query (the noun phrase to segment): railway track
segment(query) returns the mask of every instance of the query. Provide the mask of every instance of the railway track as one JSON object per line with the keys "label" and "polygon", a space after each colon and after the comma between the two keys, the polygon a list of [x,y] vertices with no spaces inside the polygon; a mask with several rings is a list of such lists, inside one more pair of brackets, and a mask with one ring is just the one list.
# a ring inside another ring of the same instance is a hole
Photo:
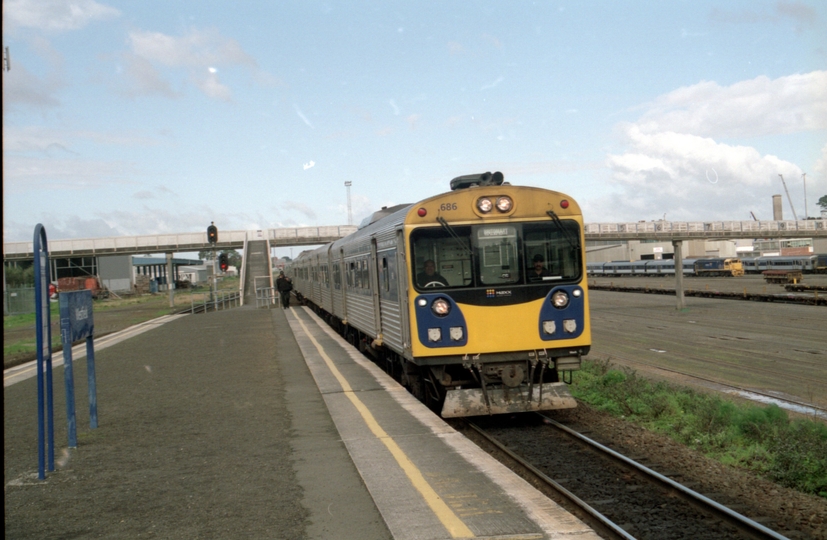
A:
{"label": "railway track", "polygon": [[[785,303],[827,306],[827,295],[807,294],[789,292],[785,294],[781,294],[722,292],[721,291],[684,289],[684,296],[739,300],[767,302]],[[618,292],[626,292],[667,295],[675,295],[675,289],[612,285],[595,285],[590,285],[590,289]]]}
{"label": "railway track", "polygon": [[604,537],[613,539],[654,538],[665,540],[682,538],[751,539],[784,539],[782,535],[726,506],[692,490],[689,486],[680,484],[668,474],[660,474],[631,458],[624,456],[541,414],[527,414],[506,418],[483,418],[475,423],[467,420],[451,422],[459,429],[560,504],[588,523]]}

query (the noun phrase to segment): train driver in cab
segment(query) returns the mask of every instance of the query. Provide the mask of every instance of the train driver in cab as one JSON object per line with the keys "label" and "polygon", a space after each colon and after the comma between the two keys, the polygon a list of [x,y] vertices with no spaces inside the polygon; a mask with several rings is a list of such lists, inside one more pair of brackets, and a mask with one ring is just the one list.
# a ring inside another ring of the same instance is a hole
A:
{"label": "train driver in cab", "polygon": [[545,266],[544,261],[544,257],[540,254],[536,254],[533,258],[533,268],[529,272],[529,279],[532,281],[542,281],[545,277],[549,277],[552,275]]}
{"label": "train driver in cab", "polygon": [[446,279],[436,272],[435,262],[429,258],[423,264],[423,271],[417,274],[417,282],[420,287],[436,287],[447,286],[449,285]]}

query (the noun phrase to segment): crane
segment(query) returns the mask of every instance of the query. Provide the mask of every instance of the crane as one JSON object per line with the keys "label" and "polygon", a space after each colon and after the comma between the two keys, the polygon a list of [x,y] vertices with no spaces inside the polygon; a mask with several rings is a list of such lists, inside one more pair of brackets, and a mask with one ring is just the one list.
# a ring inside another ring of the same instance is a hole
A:
{"label": "crane", "polygon": [[790,205],[792,210],[793,215],[796,221],[798,221],[797,215],[794,209],[794,207],[785,182],[782,174],[777,175],[780,177],[783,185]]}

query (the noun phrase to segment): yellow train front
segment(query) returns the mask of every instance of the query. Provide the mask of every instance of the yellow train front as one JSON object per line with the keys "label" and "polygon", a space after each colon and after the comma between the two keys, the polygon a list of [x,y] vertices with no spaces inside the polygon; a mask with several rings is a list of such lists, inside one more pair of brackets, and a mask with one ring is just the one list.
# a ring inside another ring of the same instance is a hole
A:
{"label": "yellow train front", "polygon": [[355,346],[371,356],[421,400],[446,417],[571,408],[577,406],[566,386],[591,344],[582,216],[576,201],[556,191],[504,184],[502,173],[485,173],[454,178],[450,191],[414,204],[384,208],[365,219],[356,232],[332,243],[301,254],[287,267],[298,295]]}
{"label": "yellow train front", "polygon": [[410,283],[406,293],[411,332],[410,354],[414,363],[420,367],[430,400],[442,402],[441,415],[447,417],[571,408],[576,406],[566,384],[591,346],[582,214],[576,201],[556,191],[504,184],[500,173],[456,177],[451,184],[452,191],[412,205],[403,221]]}

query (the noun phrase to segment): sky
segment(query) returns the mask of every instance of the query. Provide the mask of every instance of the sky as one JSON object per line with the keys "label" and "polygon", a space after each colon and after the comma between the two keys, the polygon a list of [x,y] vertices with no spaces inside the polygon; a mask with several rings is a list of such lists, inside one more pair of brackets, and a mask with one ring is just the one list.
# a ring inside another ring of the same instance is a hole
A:
{"label": "sky", "polygon": [[827,194],[827,3],[821,1],[478,1],[209,1],[2,0],[3,47],[9,54],[3,73],[3,241],[31,241],[35,225],[42,222],[50,239],[201,232],[213,221],[220,231],[348,224],[348,181],[353,224],[384,206],[413,202],[447,191],[454,176],[500,170],[509,183],[559,190],[580,202],[586,222],[747,220],[772,218],[772,195],[784,195],[784,218],[819,215],[818,199]]}

